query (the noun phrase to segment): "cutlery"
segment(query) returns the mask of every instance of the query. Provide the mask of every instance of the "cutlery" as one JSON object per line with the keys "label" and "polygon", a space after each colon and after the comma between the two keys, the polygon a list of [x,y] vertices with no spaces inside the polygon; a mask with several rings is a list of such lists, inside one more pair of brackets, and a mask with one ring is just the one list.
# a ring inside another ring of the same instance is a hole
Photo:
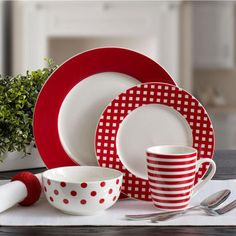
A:
{"label": "cutlery", "polygon": [[[217,209],[203,208],[204,212],[208,215],[213,216],[217,216],[222,215],[236,208],[236,199],[225,206],[221,208]],[[177,217],[184,214],[168,214],[164,215],[165,214],[151,218],[151,222],[154,223],[161,221],[166,221]]]}
{"label": "cutlery", "polygon": [[[204,212],[211,216],[215,216],[222,215],[236,208],[236,200],[233,201],[225,206],[219,209],[213,210],[215,209],[209,209],[205,208],[202,210],[206,211]],[[161,215],[160,216],[151,218],[151,222],[154,223],[160,222],[161,221],[165,221],[176,218],[177,217],[181,215],[179,214],[168,214],[164,215],[165,214]]]}
{"label": "cutlery", "polygon": [[225,206],[221,208],[217,209],[204,209],[205,212],[209,215],[215,216],[220,215],[222,215],[234,209],[235,207],[236,209],[236,200],[235,200],[231,202]]}
{"label": "cutlery", "polygon": [[205,199],[198,205],[191,207],[185,210],[177,211],[173,211],[157,213],[144,214],[134,215],[128,215],[124,216],[128,219],[133,220],[148,220],[152,218],[155,219],[155,217],[165,217],[170,215],[173,216],[182,215],[186,213],[191,210],[202,209],[211,209],[215,208],[224,202],[229,196],[231,192],[231,191],[227,189],[216,192]]}

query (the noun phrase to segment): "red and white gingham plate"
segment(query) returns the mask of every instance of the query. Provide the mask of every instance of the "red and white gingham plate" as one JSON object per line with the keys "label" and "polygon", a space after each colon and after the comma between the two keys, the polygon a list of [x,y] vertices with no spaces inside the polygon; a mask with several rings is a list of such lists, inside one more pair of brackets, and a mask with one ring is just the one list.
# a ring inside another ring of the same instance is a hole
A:
{"label": "red and white gingham plate", "polygon": [[[95,139],[96,151],[97,158],[100,166],[112,168],[119,170],[124,173],[124,177],[122,187],[122,192],[127,195],[133,198],[147,201],[151,200],[147,178],[138,176],[125,165],[122,157],[118,155],[120,149],[121,147],[117,146],[122,144],[121,140],[118,140],[118,131],[122,128],[122,123],[126,122],[127,118],[140,109],[147,106],[161,105],[173,111],[177,119],[181,118],[188,126],[191,134],[191,145],[198,150],[198,158],[212,158],[214,150],[214,133],[212,124],[207,113],[201,104],[190,94],[184,90],[173,85],[162,83],[145,83],[129,89],[122,93],[107,106],[100,119],[97,127]],[[162,144],[174,144],[171,136],[168,138],[173,143],[168,143],[168,141],[165,137],[165,143],[161,142],[162,137],[158,137],[158,129],[154,133],[156,136],[149,145],[150,146]],[[203,165],[198,173],[196,174],[195,183],[204,175],[209,165]],[[135,163],[136,167],[146,169],[146,166],[141,159],[137,159]],[[132,146],[130,146],[132,155],[132,150],[138,149],[139,144],[135,145],[136,137],[133,138]],[[140,121],[145,125],[142,127],[147,127],[151,125],[146,119]],[[145,157],[145,150],[143,150],[143,154]],[[148,139],[148,135],[146,135],[146,139]],[[144,136],[143,140],[146,141]],[[156,108],[151,108],[151,110]],[[158,122],[163,122],[159,120]]]}

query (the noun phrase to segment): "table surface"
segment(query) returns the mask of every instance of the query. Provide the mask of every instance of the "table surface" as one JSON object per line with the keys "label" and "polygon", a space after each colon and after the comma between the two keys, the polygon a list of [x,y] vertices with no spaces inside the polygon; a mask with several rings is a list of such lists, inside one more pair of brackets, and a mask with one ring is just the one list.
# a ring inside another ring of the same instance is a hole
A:
{"label": "table surface", "polygon": [[[229,226],[221,227],[214,226],[196,227],[188,227],[184,226],[178,227],[174,226],[163,226],[159,227],[151,226],[140,226],[136,227],[132,226],[100,227],[89,227],[85,226],[75,227],[77,226],[69,227],[8,227],[2,226],[0,229],[0,235],[20,235],[28,236],[36,235],[34,236],[43,235],[77,235],[84,236],[91,235],[114,236],[126,235],[133,236],[133,235],[137,236],[142,235],[142,236],[151,235],[166,235],[170,234],[174,232],[175,236],[194,235],[236,235],[236,227]],[[236,179],[236,150],[221,150],[215,152],[214,160],[215,160],[217,167],[217,171],[214,179]],[[14,176],[16,172],[12,171],[13,172],[0,172],[0,179],[8,179],[12,176]],[[45,170],[41,168],[39,169],[30,170],[35,173],[38,173]]]}

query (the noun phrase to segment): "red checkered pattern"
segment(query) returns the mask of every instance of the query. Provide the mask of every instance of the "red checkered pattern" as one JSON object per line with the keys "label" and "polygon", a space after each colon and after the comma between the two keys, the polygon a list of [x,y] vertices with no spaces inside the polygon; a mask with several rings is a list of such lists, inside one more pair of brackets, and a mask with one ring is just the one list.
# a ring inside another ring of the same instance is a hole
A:
{"label": "red checkered pattern", "polygon": [[[131,197],[142,200],[149,201],[151,200],[148,181],[135,176],[127,170],[120,160],[117,153],[116,142],[116,138],[119,127],[122,122],[127,115],[138,107],[149,104],[159,104],[171,107],[181,114],[186,120],[192,131],[193,142],[193,147],[198,150],[198,158],[212,158],[214,149],[214,133],[211,121],[205,110],[199,102],[191,95],[184,90],[172,85],[161,83],[145,83],[134,87],[121,94],[111,102],[103,113],[98,124],[96,132],[96,152],[99,164],[104,167],[114,168],[124,173],[124,177],[122,187],[122,192]],[[201,167],[196,175],[195,184],[205,173],[209,165],[207,164]]]}

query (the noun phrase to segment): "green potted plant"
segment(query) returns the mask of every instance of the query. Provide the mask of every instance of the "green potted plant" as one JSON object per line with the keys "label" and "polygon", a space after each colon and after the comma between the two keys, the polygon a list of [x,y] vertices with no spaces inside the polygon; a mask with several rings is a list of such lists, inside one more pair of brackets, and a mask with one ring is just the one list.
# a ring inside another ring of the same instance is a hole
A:
{"label": "green potted plant", "polygon": [[31,71],[27,71],[26,75],[8,76],[0,76],[0,170],[20,169],[37,167],[43,165],[38,155],[37,149],[35,147],[32,124],[34,107],[36,102],[37,97],[44,83],[50,75],[57,67],[52,60],[48,59],[47,58],[48,66],[42,69]]}

